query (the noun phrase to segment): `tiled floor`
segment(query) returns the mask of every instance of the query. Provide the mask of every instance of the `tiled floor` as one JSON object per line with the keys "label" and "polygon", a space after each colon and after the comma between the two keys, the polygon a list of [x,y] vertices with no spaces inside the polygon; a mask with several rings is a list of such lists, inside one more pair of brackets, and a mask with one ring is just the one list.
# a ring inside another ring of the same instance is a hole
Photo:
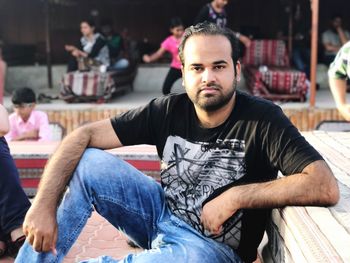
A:
{"label": "tiled floor", "polygon": [[[126,237],[117,230],[107,221],[96,213],[93,213],[92,217],[88,220],[87,224],[84,228],[78,239],[65,258],[63,262],[66,263],[79,262],[79,261],[104,255],[108,255],[114,258],[119,259],[130,253],[135,253],[142,250],[140,249],[131,248],[126,241]],[[10,263],[14,262],[14,258],[9,258],[0,259],[0,263]]]}

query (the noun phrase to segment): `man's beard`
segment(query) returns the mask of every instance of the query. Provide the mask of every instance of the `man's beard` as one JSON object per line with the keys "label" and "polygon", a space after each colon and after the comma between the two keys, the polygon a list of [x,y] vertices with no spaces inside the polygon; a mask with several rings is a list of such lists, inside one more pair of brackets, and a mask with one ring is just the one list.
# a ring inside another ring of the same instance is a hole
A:
{"label": "man's beard", "polygon": [[[196,95],[196,97],[192,99],[192,101],[195,105],[204,110],[207,112],[213,112],[223,107],[229,103],[235,93],[237,84],[237,80],[235,79],[232,85],[232,89],[226,94],[222,94],[220,91],[220,95],[214,95],[210,94],[206,95],[204,100],[199,97],[201,92],[199,91]],[[210,84],[206,86],[209,87],[215,88],[221,91],[223,90],[221,86],[216,84]]]}

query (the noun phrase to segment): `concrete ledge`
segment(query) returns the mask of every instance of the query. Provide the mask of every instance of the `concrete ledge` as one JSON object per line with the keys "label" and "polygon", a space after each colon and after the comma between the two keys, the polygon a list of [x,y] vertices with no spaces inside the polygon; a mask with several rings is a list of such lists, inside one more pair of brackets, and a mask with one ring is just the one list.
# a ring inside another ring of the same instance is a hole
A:
{"label": "concrete ledge", "polygon": [[[44,65],[39,65],[37,66],[18,66],[8,67],[7,69],[5,86],[5,90],[10,93],[15,89],[20,87],[27,86],[33,88],[38,94],[42,90],[48,89],[47,74],[47,67]],[[54,89],[59,89],[59,84],[63,75],[66,71],[66,65],[54,65],[52,68],[52,77]]]}

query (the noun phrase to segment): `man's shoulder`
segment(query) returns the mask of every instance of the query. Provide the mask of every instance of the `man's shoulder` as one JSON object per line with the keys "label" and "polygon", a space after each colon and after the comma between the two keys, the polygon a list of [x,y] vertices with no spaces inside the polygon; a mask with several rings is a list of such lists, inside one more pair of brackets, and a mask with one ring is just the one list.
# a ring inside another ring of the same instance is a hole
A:
{"label": "man's shoulder", "polygon": [[250,121],[255,122],[265,122],[269,123],[277,120],[283,118],[284,114],[281,108],[277,105],[271,101],[245,93],[239,92],[237,95],[237,109],[233,111],[233,115],[238,114],[242,120]]}
{"label": "man's shoulder", "polygon": [[165,105],[169,105],[181,103],[189,103],[190,101],[186,93],[170,93],[172,94],[162,96],[155,99],[153,101],[154,104]]}
{"label": "man's shoulder", "polygon": [[274,103],[273,102],[260,97],[254,96],[247,93],[241,91],[237,91],[237,100],[241,102],[238,105],[248,112],[257,111],[261,112],[261,110],[266,109],[266,110],[271,109],[271,110],[275,109],[275,110],[279,108],[279,106]]}

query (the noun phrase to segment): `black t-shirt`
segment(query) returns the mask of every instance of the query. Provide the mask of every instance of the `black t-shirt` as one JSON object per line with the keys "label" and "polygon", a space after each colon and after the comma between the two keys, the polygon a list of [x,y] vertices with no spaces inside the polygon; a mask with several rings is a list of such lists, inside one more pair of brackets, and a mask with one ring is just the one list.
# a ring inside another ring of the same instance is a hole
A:
{"label": "black t-shirt", "polygon": [[185,221],[202,234],[229,245],[236,250],[243,260],[249,262],[256,258],[256,250],[262,238],[266,222],[270,213],[270,209],[243,209],[234,214],[224,225],[224,230],[222,234],[214,236],[204,230],[200,222],[200,215],[203,204],[228,188],[238,184],[267,181],[276,178],[279,170],[286,175],[297,173],[313,161],[322,159],[318,152],[311,146],[291,123],[279,107],[272,103],[237,91],[236,103],[232,113],[224,123],[216,128],[206,129],[200,127],[193,105],[186,94],[172,95],[154,100],[144,107],[130,111],[111,120],[116,133],[123,145],[147,144],[156,145],[158,154],[162,161],[161,181],[165,194],[167,203],[172,212]]}
{"label": "black t-shirt", "polygon": [[227,16],[225,10],[222,11],[224,12],[219,13],[214,10],[210,3],[207,4],[203,6],[195,19],[194,24],[195,24],[206,21],[216,24],[221,27],[225,27],[227,23]]}

